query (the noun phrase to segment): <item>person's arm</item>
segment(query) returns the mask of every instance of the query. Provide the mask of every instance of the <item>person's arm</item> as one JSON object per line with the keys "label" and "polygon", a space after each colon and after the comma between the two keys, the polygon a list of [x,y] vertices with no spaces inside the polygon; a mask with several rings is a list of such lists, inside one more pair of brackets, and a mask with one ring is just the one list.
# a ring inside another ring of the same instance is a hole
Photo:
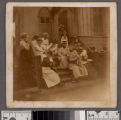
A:
{"label": "person's arm", "polygon": [[64,39],[63,35],[61,38],[61,44]]}
{"label": "person's arm", "polygon": [[70,53],[69,56],[69,61],[72,62],[77,61],[77,60],[79,57],[78,53],[75,51],[72,52],[74,53]]}
{"label": "person's arm", "polygon": [[32,45],[34,48],[35,49],[38,51],[43,51],[43,50],[35,41],[31,43],[33,44]]}
{"label": "person's arm", "polygon": [[54,44],[50,43],[47,48],[48,50],[52,48],[50,47],[53,47],[53,45]]}
{"label": "person's arm", "polygon": [[86,61],[88,58],[87,51],[85,49],[83,52],[83,56]]}
{"label": "person's arm", "polygon": [[61,51],[61,47],[58,51],[58,55],[60,58],[62,54]]}

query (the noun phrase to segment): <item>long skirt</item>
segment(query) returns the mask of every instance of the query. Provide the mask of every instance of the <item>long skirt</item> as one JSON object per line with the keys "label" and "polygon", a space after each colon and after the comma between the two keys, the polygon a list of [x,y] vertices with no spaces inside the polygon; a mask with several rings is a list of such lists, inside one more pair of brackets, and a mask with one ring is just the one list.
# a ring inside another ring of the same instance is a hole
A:
{"label": "long skirt", "polygon": [[34,76],[35,82],[37,87],[41,89],[43,88],[47,88],[45,81],[43,80],[42,69],[41,60],[42,62],[41,56],[35,56],[34,59]]}
{"label": "long skirt", "polygon": [[17,78],[18,78],[16,82],[17,82],[17,84],[18,88],[22,89],[23,88],[27,88],[31,86],[30,83],[31,85],[30,81],[32,80],[32,65],[31,67],[32,63],[31,54],[29,50],[23,50],[25,49],[21,50],[19,58],[19,62],[18,71]]}
{"label": "long skirt", "polygon": [[68,68],[68,60],[67,56],[62,56],[58,59],[60,59],[60,67],[61,69],[65,69]]}
{"label": "long skirt", "polygon": [[80,68],[80,66],[76,64],[71,64],[70,67],[71,71],[72,70],[74,78],[77,79],[80,77],[87,76],[88,74],[88,72],[85,66],[83,64]]}
{"label": "long skirt", "polygon": [[42,67],[42,72],[43,78],[48,88],[52,87],[60,83],[60,78],[58,74],[53,70],[49,67]]}

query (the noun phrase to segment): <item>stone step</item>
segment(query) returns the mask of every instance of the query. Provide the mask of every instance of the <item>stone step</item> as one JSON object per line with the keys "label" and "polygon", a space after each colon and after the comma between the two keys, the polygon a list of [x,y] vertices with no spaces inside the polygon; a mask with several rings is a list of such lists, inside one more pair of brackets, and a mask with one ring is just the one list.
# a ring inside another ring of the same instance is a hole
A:
{"label": "stone step", "polygon": [[72,72],[68,72],[64,71],[66,72],[57,72],[60,76],[67,75],[68,77],[68,75],[72,74]]}
{"label": "stone step", "polygon": [[69,70],[57,70],[57,73],[62,74],[69,74],[73,71]]}
{"label": "stone step", "polygon": [[68,82],[73,80],[75,78],[71,77],[65,76],[67,77],[61,78],[61,82]]}
{"label": "stone step", "polygon": [[60,78],[63,79],[68,78],[73,79],[74,78],[73,74],[67,74],[69,75],[63,74],[64,75],[60,74],[62,75],[59,74]]}

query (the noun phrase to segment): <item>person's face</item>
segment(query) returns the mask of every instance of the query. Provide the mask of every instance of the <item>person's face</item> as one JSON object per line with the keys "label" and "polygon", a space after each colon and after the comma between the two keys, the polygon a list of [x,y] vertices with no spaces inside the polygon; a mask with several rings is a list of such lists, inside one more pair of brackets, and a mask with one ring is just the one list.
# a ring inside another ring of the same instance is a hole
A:
{"label": "person's face", "polygon": [[47,39],[48,37],[48,35],[44,35],[44,38]]}
{"label": "person's face", "polygon": [[71,45],[69,49],[71,51],[75,50],[74,49],[74,46]]}
{"label": "person's face", "polygon": [[66,43],[63,43],[63,47],[65,48],[66,47]]}

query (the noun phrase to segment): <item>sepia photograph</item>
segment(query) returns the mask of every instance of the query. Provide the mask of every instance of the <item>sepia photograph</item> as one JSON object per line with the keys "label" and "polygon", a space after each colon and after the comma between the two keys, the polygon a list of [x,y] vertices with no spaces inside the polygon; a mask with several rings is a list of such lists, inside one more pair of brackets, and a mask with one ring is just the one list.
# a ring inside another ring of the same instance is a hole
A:
{"label": "sepia photograph", "polygon": [[8,2],[6,6],[6,97],[7,107],[11,108],[81,108],[96,108],[100,107],[105,108],[113,108],[117,106],[117,19],[116,2],[32,2],[11,2],[13,3]]}

